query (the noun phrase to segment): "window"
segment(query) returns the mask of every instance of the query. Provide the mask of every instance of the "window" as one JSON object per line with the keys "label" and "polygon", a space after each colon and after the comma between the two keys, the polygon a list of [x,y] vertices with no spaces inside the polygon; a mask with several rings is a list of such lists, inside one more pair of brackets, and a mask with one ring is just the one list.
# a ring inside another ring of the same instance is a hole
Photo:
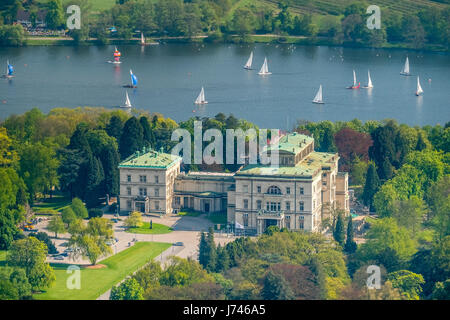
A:
{"label": "window", "polygon": [[139,195],[142,196],[147,196],[147,188],[139,188]]}
{"label": "window", "polygon": [[131,182],[131,175],[127,175],[127,182]]}
{"label": "window", "polygon": [[273,212],[277,211],[281,211],[281,202],[268,202],[267,205],[267,211],[273,211]]}
{"label": "window", "polygon": [[131,187],[127,187],[127,195],[131,195]]}
{"label": "window", "polygon": [[257,209],[261,209],[262,207],[262,201],[261,200],[257,200],[256,202],[257,206]]}
{"label": "window", "polygon": [[299,191],[302,196],[304,193],[304,187],[300,187],[300,191]]}
{"label": "window", "polygon": [[299,209],[300,211],[304,211],[304,201],[300,201],[299,205]]}
{"label": "window", "polygon": [[159,201],[155,201],[155,210],[159,210]]}
{"label": "window", "polygon": [[244,209],[248,209],[248,199],[244,199],[243,201]]}
{"label": "window", "polygon": [[127,209],[131,210],[132,208],[132,202],[133,201],[129,200],[127,202]]}
{"label": "window", "polygon": [[286,190],[286,194],[290,194],[290,187],[287,187]]}
{"label": "window", "polygon": [[300,216],[299,219],[300,219],[299,222],[299,227],[300,229],[304,229],[304,216]]}
{"label": "window", "polygon": [[245,213],[243,215],[243,221],[244,227],[247,227],[248,225],[248,215],[249,214]]}
{"label": "window", "polygon": [[261,193],[261,186],[257,186],[257,192],[260,193]]}
{"label": "window", "polygon": [[322,180],[322,185],[326,186],[327,185],[327,181],[325,179],[323,182]]}
{"label": "window", "polygon": [[175,203],[176,205],[180,205],[180,197],[175,197]]}
{"label": "window", "polygon": [[159,195],[159,188],[155,188],[154,192],[155,190],[155,196],[158,197]]}
{"label": "window", "polygon": [[146,183],[147,181],[146,176],[144,175],[140,175],[139,178],[140,178],[140,182],[142,183]]}
{"label": "window", "polygon": [[323,173],[323,177],[327,177],[327,173]]}
{"label": "window", "polygon": [[286,210],[289,211],[290,211],[290,202],[286,202]]}
{"label": "window", "polygon": [[279,188],[276,186],[271,186],[270,188],[269,186],[268,193],[269,194],[281,194],[281,192],[280,188]]}
{"label": "window", "polygon": [[286,216],[285,219],[285,226],[288,230],[289,229],[291,228],[290,223],[290,216]]}
{"label": "window", "polygon": [[248,193],[248,185],[243,185],[243,191],[244,193]]}
{"label": "window", "polygon": [[301,221],[299,223],[299,228],[303,230],[304,228],[304,223],[305,222]]}
{"label": "window", "polygon": [[159,176],[155,176],[155,183],[159,183]]}

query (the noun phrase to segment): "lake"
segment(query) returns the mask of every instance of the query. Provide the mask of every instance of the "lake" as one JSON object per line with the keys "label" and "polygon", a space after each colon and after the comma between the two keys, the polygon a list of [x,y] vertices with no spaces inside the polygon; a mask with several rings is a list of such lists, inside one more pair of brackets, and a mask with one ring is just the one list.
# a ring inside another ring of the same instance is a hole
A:
{"label": "lake", "polygon": [[[12,114],[20,114],[36,106],[45,112],[57,107],[100,106],[112,108],[125,104],[125,90],[127,90],[133,107],[153,112],[158,112],[177,121],[185,120],[193,116],[213,116],[220,112],[248,120],[264,128],[292,129],[297,120],[350,120],[354,118],[380,120],[392,117],[399,122],[411,125],[442,124],[450,120],[450,55],[401,50],[359,49],[335,47],[264,44],[165,44],[146,46],[120,46],[122,64],[118,66],[108,63],[112,58],[114,46],[38,46],[15,48],[0,48],[0,69],[3,75],[7,58],[16,68],[16,77],[11,80],[0,79],[0,120]],[[353,68],[362,87],[367,83],[367,71],[370,70],[374,89],[349,90],[344,87],[351,85]],[[192,104],[203,86],[208,104],[199,107]],[[130,68],[139,79],[138,89],[126,89],[121,86],[130,83]],[[325,104],[319,105],[311,103],[321,83]],[[413,76],[407,77],[399,75],[407,55]],[[266,55],[269,69],[272,74],[267,76],[257,75]],[[254,51],[253,71],[244,70],[243,66],[252,50]],[[421,98],[414,95],[419,74],[424,94]]]}

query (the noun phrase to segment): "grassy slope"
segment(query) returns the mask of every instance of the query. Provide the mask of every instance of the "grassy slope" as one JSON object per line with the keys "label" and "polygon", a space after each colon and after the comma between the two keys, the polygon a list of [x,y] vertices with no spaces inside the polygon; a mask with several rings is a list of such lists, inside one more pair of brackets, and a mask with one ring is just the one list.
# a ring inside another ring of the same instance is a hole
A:
{"label": "grassy slope", "polygon": [[97,269],[91,269],[81,268],[81,290],[70,290],[66,288],[66,282],[69,275],[66,273],[67,265],[56,264],[51,266],[55,269],[56,281],[53,286],[44,293],[35,295],[34,298],[41,300],[94,300],[113,286],[157,256],[172,245],[167,243],[145,242],[139,242],[131,247],[123,251],[100,262],[108,267],[107,268]]}
{"label": "grassy slope", "polygon": [[54,213],[58,211],[60,211],[71,204],[71,201],[69,197],[65,197],[57,195],[56,195],[51,199],[45,199],[45,201],[40,202],[35,205],[32,207],[35,212],[39,214],[40,213]]}

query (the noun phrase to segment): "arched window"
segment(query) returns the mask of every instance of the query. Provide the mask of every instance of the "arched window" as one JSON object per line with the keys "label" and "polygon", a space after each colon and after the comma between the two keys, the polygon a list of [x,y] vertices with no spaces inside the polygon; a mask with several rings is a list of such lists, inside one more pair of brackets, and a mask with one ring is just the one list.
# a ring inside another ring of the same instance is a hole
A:
{"label": "arched window", "polygon": [[279,187],[275,186],[271,186],[270,188],[269,186],[268,193],[269,194],[281,194],[281,191]]}

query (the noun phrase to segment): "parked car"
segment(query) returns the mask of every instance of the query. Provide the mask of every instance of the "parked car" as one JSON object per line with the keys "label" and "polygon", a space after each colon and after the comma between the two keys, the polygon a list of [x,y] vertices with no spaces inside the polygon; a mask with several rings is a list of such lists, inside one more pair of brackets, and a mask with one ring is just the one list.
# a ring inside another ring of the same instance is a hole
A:
{"label": "parked car", "polygon": [[57,255],[59,256],[55,256],[54,259],[57,260],[64,260],[64,257],[61,255]]}
{"label": "parked car", "polygon": [[182,242],[176,242],[172,244],[175,246],[184,246],[184,243]]}

